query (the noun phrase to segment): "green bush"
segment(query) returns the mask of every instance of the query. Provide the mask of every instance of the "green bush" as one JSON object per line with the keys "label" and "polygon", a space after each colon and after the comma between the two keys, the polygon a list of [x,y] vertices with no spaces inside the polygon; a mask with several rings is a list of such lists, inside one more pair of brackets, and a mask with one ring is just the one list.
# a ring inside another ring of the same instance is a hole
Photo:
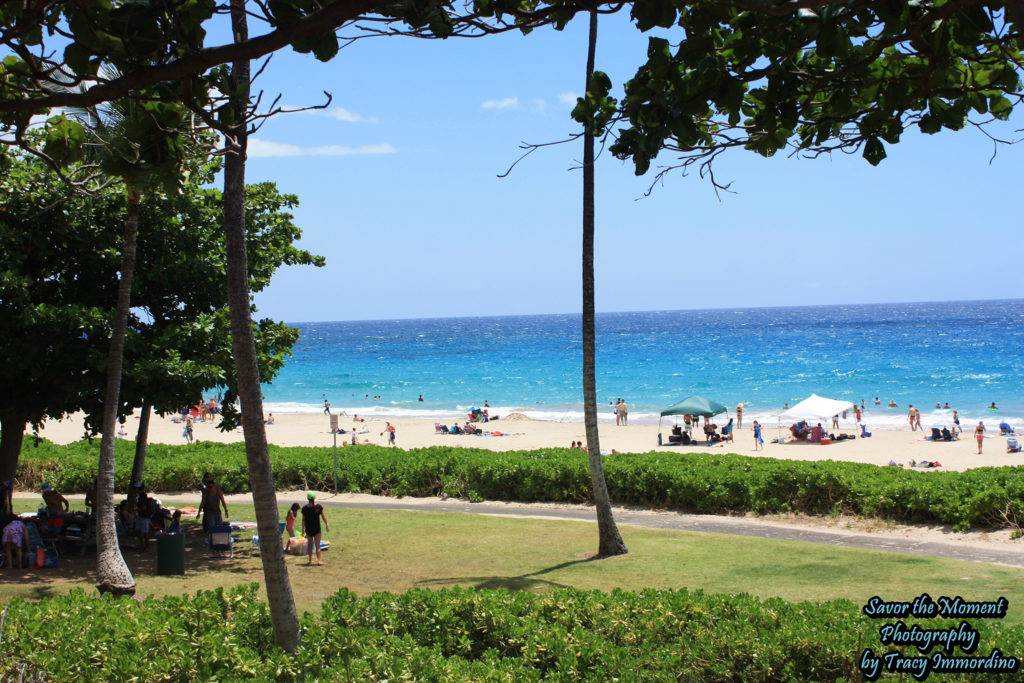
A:
{"label": "green bush", "polygon": [[[618,454],[604,459],[609,494],[615,503],[668,508],[704,513],[769,513],[796,512],[819,516],[836,512],[908,522],[947,524],[957,529],[1019,526],[1024,520],[1024,467],[978,468],[962,472],[919,472],[847,462],[804,462],[721,454],[652,453]],[[348,446],[339,451],[338,485],[341,490],[393,496],[436,496],[442,493],[467,499],[591,503],[587,454],[570,448],[504,452],[442,446],[408,451],[375,446]],[[248,491],[248,473],[243,445],[206,442],[189,445],[149,445],[145,480],[153,491],[197,490],[203,471],[211,471],[227,493]],[[45,479],[63,491],[84,491],[94,478],[99,442],[60,446],[44,441],[25,444],[17,474],[20,486],[36,486]],[[333,489],[334,457],[330,448],[270,448],[276,484],[281,489]],[[121,492],[128,489],[134,444],[117,442],[116,485]]]}
{"label": "green bush", "polygon": [[[289,654],[273,646],[268,606],[256,598],[256,585],[141,602],[89,597],[80,591],[32,604],[15,599],[6,607],[4,636],[0,644],[0,681],[27,674],[54,681],[160,680],[412,680],[435,681],[823,681],[856,680],[860,651],[869,647],[878,652],[893,649],[879,644],[879,621],[867,619],[852,602],[790,603],[777,599],[658,590],[601,592],[560,589],[543,594],[460,588],[439,591],[415,590],[402,594],[379,593],[362,599],[344,589],[325,600],[321,614],[303,616],[301,648]],[[1007,628],[997,621],[978,619],[971,624],[980,634],[979,654],[997,648],[1009,656],[1019,655],[1022,628]],[[925,628],[949,628],[950,620],[915,621]],[[939,677],[943,680],[979,680],[976,676]],[[1020,672],[997,680],[1021,680]]]}

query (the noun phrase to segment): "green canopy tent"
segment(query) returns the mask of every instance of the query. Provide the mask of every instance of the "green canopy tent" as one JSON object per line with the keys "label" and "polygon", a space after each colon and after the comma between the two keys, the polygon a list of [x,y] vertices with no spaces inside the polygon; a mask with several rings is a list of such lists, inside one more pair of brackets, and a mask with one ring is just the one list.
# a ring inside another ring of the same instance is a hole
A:
{"label": "green canopy tent", "polygon": [[691,396],[661,411],[659,421],[659,438],[661,430],[661,417],[672,415],[684,415],[688,414],[698,416],[709,417],[728,412],[726,406],[706,398],[699,396]]}

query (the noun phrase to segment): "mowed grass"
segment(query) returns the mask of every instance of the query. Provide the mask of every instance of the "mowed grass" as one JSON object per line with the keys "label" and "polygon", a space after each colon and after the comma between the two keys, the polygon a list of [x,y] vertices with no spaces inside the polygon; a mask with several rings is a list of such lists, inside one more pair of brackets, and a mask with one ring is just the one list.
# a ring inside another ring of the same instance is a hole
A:
{"label": "mowed grass", "polygon": [[[909,601],[920,594],[959,596],[973,600],[992,600],[1004,595],[1010,602],[1007,624],[1024,624],[1024,570],[995,565],[805,543],[623,526],[620,530],[630,551],[626,556],[594,560],[598,537],[593,523],[495,517],[446,513],[327,508],[330,549],[323,553],[324,567],[306,567],[306,556],[286,558],[298,611],[318,612],[322,600],[344,586],[360,594],[453,586],[539,591],[568,586],[584,589],[684,588],[717,593],[746,593],[795,601],[847,598],[861,605],[876,594],[887,600]],[[137,583],[139,597],[186,593],[249,582],[263,583],[262,566],[249,529],[238,532],[234,560],[208,560],[198,521],[188,520],[185,576],[157,576],[155,542],[145,554],[134,550],[135,539],[125,539],[125,557]],[[31,599],[64,593],[75,587],[94,592],[95,555],[67,552],[57,570],[0,570],[0,605],[16,595]],[[232,504],[231,510],[234,521],[255,521],[253,506]],[[15,501],[16,510],[35,509],[31,501]],[[288,507],[281,506],[282,521]]]}

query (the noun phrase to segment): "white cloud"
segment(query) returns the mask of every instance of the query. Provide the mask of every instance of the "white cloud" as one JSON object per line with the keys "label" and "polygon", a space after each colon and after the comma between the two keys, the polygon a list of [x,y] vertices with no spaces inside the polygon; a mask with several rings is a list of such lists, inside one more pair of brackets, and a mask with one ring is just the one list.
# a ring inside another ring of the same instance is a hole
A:
{"label": "white cloud", "polygon": [[285,105],[280,108],[290,112],[322,116],[345,122],[373,123],[378,120],[373,117],[364,116],[341,107],[334,107],[327,109],[316,108],[308,109],[293,105]]}
{"label": "white cloud", "polygon": [[334,119],[347,122],[374,122],[377,120],[371,117],[366,117],[349,111],[340,107],[335,107],[327,110],[315,110],[317,112]]}
{"label": "white cloud", "polygon": [[518,107],[518,97],[510,97],[499,100],[490,100],[484,101],[481,105],[481,109],[508,109]]}
{"label": "white cloud", "polygon": [[558,100],[561,104],[566,105],[575,106],[579,96],[575,93],[571,92],[565,92],[558,95]]}
{"label": "white cloud", "polygon": [[248,142],[248,158],[262,158],[308,156],[340,156],[394,154],[397,150],[391,145],[386,143],[356,147],[349,147],[333,145],[312,147],[302,147],[295,145],[262,140],[257,138],[251,138]]}

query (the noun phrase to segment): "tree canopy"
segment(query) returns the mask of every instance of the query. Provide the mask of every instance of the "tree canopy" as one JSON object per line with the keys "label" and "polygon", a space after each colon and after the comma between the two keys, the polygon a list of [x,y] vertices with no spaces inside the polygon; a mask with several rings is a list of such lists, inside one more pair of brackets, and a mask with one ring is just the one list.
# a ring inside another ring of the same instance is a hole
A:
{"label": "tree canopy", "polygon": [[[97,430],[103,406],[102,389],[120,259],[120,230],[128,204],[116,183],[87,198],[75,192],[37,161],[8,154],[0,207],[0,379],[9,389],[0,400],[4,442],[27,424],[84,409],[89,427]],[[139,258],[126,348],[125,381],[119,408],[122,415],[144,399],[162,412],[199,401],[204,391],[223,386],[230,401],[235,383],[226,310],[225,253],[220,231],[221,193],[200,183],[210,177],[195,176],[184,194],[155,193],[141,208]],[[293,246],[300,233],[287,210],[297,205],[297,197],[279,193],[272,182],[247,187],[247,229],[253,293],[264,288],[280,265],[323,265],[323,259]],[[269,381],[278,373],[297,338],[297,331],[277,322],[263,319],[255,324],[262,381]]]}

